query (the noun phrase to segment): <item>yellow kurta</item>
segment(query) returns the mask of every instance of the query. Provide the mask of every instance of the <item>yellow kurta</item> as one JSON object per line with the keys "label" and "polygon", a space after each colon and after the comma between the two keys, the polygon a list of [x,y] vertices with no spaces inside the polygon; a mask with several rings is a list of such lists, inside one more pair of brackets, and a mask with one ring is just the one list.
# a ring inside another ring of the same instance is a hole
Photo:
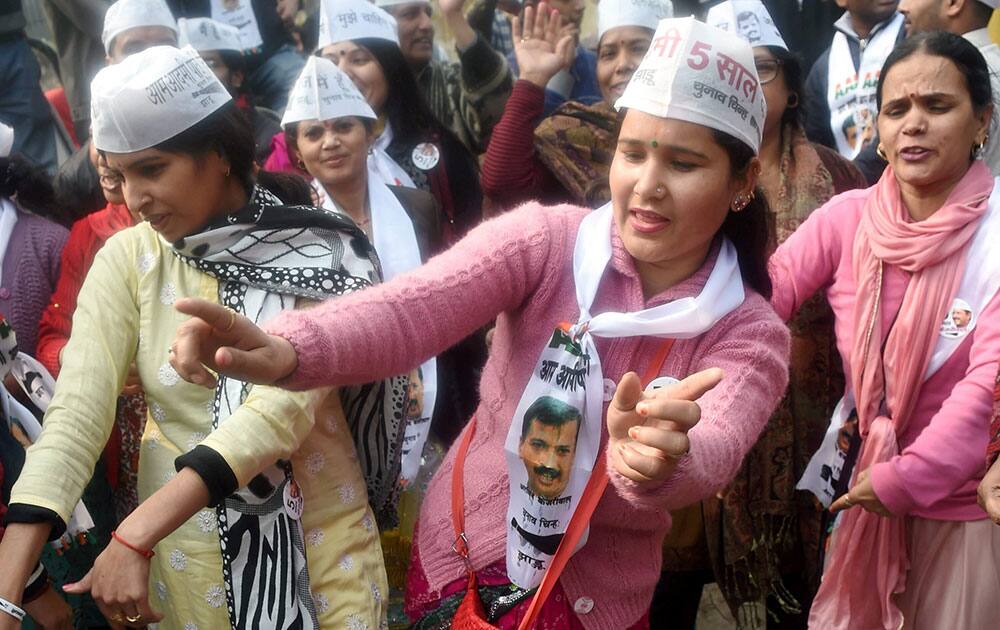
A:
{"label": "yellow kurta", "polygon": [[[175,475],[174,458],[201,444],[218,452],[232,469],[241,486],[278,459],[290,459],[305,502],[302,520],[311,590],[322,629],[376,630],[384,626],[387,586],[376,524],[368,505],[365,484],[337,393],[329,388],[307,392],[291,392],[269,387],[255,386],[242,406],[213,432],[211,408],[214,391],[183,381],[168,363],[168,351],[178,325],[187,318],[172,307],[179,297],[198,297],[218,302],[218,282],[180,260],[145,222],[112,237],[97,256],[80,293],[70,341],[63,352],[60,378],[38,442],[29,449],[26,464],[12,492],[11,502],[49,508],[67,521],[113,428],[116,399],[132,361],[138,366],[149,410],[140,453],[139,496],[143,501]],[[215,509],[207,507],[158,544],[151,568],[150,599],[152,606],[165,614],[161,629],[221,629],[229,624]]]}

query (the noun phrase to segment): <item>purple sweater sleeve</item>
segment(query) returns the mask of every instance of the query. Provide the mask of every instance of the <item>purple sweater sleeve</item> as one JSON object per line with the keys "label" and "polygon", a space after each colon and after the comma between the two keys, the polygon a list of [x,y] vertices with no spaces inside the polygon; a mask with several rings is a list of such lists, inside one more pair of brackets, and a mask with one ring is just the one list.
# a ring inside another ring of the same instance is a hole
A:
{"label": "purple sweater sleeve", "polygon": [[889,461],[872,466],[871,478],[876,494],[890,512],[899,516],[926,509],[951,495],[970,480],[980,478],[985,471],[982,455],[989,443],[989,427],[993,404],[993,392],[997,371],[997,358],[1000,354],[1000,295],[995,297],[979,316],[970,353],[970,361],[963,377],[954,387],[932,419],[915,440],[898,455]]}
{"label": "purple sweater sleeve", "polygon": [[609,477],[621,496],[633,504],[662,509],[677,509],[713,495],[728,485],[740,467],[745,456],[756,441],[784,392],[788,379],[788,363],[790,339],[788,329],[774,315],[760,297],[755,296],[755,303],[716,325],[715,339],[704,349],[699,348],[697,361],[692,365],[691,373],[713,367],[721,368],[725,374],[721,384],[698,400],[702,413],[701,419],[689,433],[691,451],[680,460],[674,475],[664,483],[654,487],[638,484],[618,474],[609,463]]}
{"label": "purple sweater sleeve", "polygon": [[844,227],[844,215],[849,211],[841,205],[857,203],[866,196],[864,191],[851,191],[835,197],[811,214],[786,241],[779,246],[769,260],[769,272],[773,287],[771,303],[780,318],[784,321],[790,320],[804,301],[812,297],[816,291],[829,285],[840,262],[842,247],[841,234]]}
{"label": "purple sweater sleeve", "polygon": [[503,312],[517,307],[542,284],[553,237],[553,223],[566,220],[569,207],[541,209],[537,204],[530,204],[478,226],[449,250],[431,259],[427,264],[384,284],[301,311],[286,311],[267,325],[266,330],[289,340],[298,354],[298,369],[280,385],[292,389],[308,389],[322,385],[349,385],[369,382],[405,372],[452,346]]}

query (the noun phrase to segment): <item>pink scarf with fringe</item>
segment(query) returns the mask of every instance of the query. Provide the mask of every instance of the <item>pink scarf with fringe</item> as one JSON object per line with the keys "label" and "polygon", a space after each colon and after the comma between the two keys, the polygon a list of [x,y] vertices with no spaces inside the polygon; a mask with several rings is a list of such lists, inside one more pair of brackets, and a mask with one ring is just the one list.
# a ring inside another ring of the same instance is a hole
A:
{"label": "pink scarf with fringe", "polygon": [[[943,322],[965,270],[967,249],[986,209],[994,181],[988,168],[977,159],[952,191],[942,207],[926,220],[913,222],[902,202],[893,169],[888,167],[866,202],[853,247],[853,266],[858,294],[854,310],[854,337],[851,357],[852,387],[856,397],[862,443],[855,474],[890,459],[899,453],[897,437],[905,431]],[[908,564],[904,515],[885,518],[856,507],[843,512],[832,540],[822,582],[810,612],[809,627],[827,630],[876,629],[897,630],[904,619],[893,597],[904,590]],[[880,308],[883,264],[897,266],[911,275],[897,318],[886,338],[882,329]]]}

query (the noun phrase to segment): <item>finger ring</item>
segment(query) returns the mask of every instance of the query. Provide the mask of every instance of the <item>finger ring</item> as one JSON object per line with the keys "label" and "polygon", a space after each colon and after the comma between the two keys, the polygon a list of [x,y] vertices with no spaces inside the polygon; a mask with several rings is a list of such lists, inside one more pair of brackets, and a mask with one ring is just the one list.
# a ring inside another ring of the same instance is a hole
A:
{"label": "finger ring", "polygon": [[112,617],[111,616],[111,621],[113,621],[117,623],[121,623],[125,621],[125,619],[122,613],[117,613],[117,614]]}
{"label": "finger ring", "polygon": [[230,318],[228,325],[224,330],[224,332],[229,332],[233,327],[235,323],[236,319],[236,312],[231,308],[227,307],[227,311],[229,312]]}
{"label": "finger ring", "polygon": [[530,37],[522,37],[520,41],[522,42],[522,43],[530,40]]}
{"label": "finger ring", "polygon": [[848,507],[853,507],[853,503],[849,495],[850,494],[845,494],[845,505]]}
{"label": "finger ring", "polygon": [[141,620],[142,616],[141,615],[137,615],[133,616],[130,615],[125,617],[125,620],[130,623],[135,623]]}

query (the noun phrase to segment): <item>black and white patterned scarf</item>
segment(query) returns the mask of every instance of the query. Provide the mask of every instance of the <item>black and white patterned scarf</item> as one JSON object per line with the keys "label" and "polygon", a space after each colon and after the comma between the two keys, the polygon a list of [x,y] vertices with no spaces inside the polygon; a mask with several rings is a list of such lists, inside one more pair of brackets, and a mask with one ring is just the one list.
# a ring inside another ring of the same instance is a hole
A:
{"label": "black and white patterned scarf", "polygon": [[[218,280],[220,303],[260,324],[284,310],[294,308],[298,298],[321,300],[366,288],[380,281],[380,266],[374,250],[362,231],[346,215],[308,206],[284,206],[278,198],[259,186],[255,188],[247,206],[198,233],[174,243],[174,253],[186,263]],[[217,509],[230,621],[233,628],[319,628],[311,594],[299,511],[285,505],[300,496],[290,462],[278,461],[224,501]],[[405,377],[340,390],[343,406],[369,490],[369,500],[377,514],[394,510],[403,426]],[[252,386],[220,375],[213,404],[213,429],[226,420],[243,402]]]}

